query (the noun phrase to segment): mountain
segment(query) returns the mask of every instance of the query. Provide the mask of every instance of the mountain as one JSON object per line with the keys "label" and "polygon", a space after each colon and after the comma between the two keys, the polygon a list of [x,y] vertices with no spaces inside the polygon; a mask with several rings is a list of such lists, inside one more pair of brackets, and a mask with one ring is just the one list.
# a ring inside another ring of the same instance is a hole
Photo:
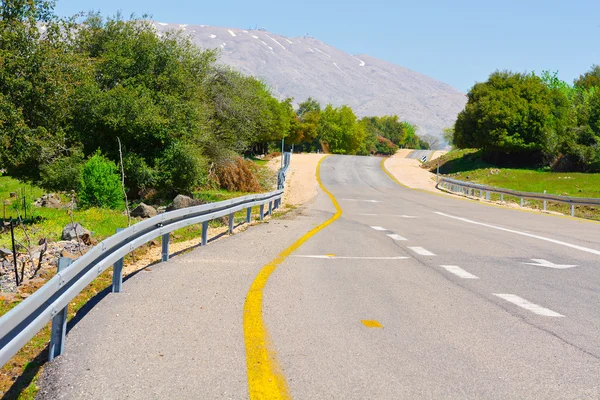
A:
{"label": "mountain", "polygon": [[227,64],[247,74],[262,78],[272,89],[275,95],[281,98],[292,97],[296,105],[311,96],[323,104],[331,103],[335,106],[346,104],[352,107],[358,116],[397,115],[402,119],[418,126],[419,135],[441,138],[443,128],[452,126],[459,112],[464,108],[467,96],[452,87],[425,75],[391,63],[365,55],[351,55],[309,36],[289,38],[262,30],[247,30],[199,25],[185,25],[154,22],[159,33],[171,30],[181,30],[190,35],[196,44],[203,48],[217,48],[221,50],[220,62]]}

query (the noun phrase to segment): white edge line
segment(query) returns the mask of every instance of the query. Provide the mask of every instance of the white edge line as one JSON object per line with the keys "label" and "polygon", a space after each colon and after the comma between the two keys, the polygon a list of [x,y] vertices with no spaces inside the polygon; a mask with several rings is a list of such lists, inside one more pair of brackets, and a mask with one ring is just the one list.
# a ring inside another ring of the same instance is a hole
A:
{"label": "white edge line", "polygon": [[440,212],[435,212],[435,214],[458,220],[469,223],[486,227],[503,231],[520,235],[537,239],[568,247],[582,251],[597,255],[600,255],[600,251],[593,249],[557,240],[524,232],[488,224],[474,221],[465,218],[454,216]]}

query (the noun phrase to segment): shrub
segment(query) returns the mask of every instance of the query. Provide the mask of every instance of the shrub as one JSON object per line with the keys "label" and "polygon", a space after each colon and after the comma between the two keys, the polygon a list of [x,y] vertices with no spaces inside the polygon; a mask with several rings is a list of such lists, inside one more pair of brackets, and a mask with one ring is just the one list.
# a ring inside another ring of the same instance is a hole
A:
{"label": "shrub", "polygon": [[216,170],[216,179],[219,186],[223,189],[230,191],[253,192],[257,192],[261,190],[261,186],[256,176],[254,175],[253,170],[254,163],[237,156],[235,159],[223,162],[217,165]]}
{"label": "shrub", "polygon": [[81,173],[79,199],[81,206],[86,207],[94,206],[115,209],[119,209],[124,207],[123,195],[121,185],[121,179],[118,173],[118,169],[114,162],[110,161],[98,151],[88,159],[83,168]]}
{"label": "shrub", "polygon": [[135,197],[147,192],[156,186],[158,179],[157,171],[149,166],[143,157],[134,153],[130,153],[123,156],[123,162],[126,182],[128,189]]}
{"label": "shrub", "polygon": [[161,187],[170,194],[174,193],[181,194],[192,194],[195,187],[202,185],[206,183],[208,174],[207,169],[208,164],[206,158],[190,145],[179,142],[175,142],[169,147],[165,151],[162,157],[157,164],[160,165],[161,173]]}
{"label": "shrub", "polygon": [[70,155],[57,158],[50,163],[40,166],[40,186],[47,190],[58,191],[68,191],[72,190],[76,191],[80,191],[80,178],[84,164],[84,156],[81,150],[76,149],[71,151]]}
{"label": "shrub", "polygon": [[398,146],[397,146],[390,140],[382,136],[378,136],[377,139],[376,147],[377,151],[378,154],[387,155],[393,155],[398,150]]}

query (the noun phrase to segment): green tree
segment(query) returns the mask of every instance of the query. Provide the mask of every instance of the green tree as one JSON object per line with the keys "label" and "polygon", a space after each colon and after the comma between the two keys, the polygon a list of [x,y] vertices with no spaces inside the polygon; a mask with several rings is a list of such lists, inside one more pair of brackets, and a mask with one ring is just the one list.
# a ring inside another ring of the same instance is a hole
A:
{"label": "green tree", "polygon": [[589,71],[583,74],[573,82],[575,86],[581,89],[589,89],[593,87],[600,88],[600,65],[593,65]]}
{"label": "green tree", "polygon": [[344,105],[339,108],[335,108],[330,104],[321,112],[321,117],[319,133],[320,140],[326,143],[328,150],[335,154],[355,154],[360,148],[365,136],[364,127],[357,123],[356,116],[350,107]]}
{"label": "green tree", "polygon": [[558,143],[559,123],[567,114],[568,102],[560,91],[549,88],[542,79],[532,74],[523,74],[507,72],[494,72],[486,82],[478,83],[469,91],[467,105],[459,115],[455,125],[454,141],[459,148],[466,148],[470,147],[481,148],[488,157],[497,159],[509,154],[513,159],[528,160],[534,159],[539,161],[542,155],[554,152]]}

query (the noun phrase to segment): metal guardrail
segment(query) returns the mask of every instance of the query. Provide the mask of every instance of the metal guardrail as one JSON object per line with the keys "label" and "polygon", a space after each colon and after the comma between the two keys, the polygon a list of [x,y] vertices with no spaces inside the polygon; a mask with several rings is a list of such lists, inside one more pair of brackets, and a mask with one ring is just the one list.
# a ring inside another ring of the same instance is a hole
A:
{"label": "metal guardrail", "polygon": [[[229,232],[233,232],[235,212],[246,209],[246,223],[251,222],[252,207],[259,206],[260,220],[265,217],[265,205],[268,205],[268,214],[280,206],[283,192],[283,186],[274,192],[245,196],[219,202],[176,210],[158,215],[121,230],[101,242],[71,264],[71,259],[59,258],[57,274],[34,293],[0,318],[0,367],[5,364],[38,332],[52,319],[52,329],[49,356],[50,360],[63,353],[65,341],[68,303],[99,275],[113,265],[112,292],[120,292],[122,287],[123,257],[135,249],[162,235],[162,261],[167,261],[169,257],[169,238],[172,231],[194,224],[202,223],[202,246],[207,245],[208,233],[208,222],[220,217],[228,216]],[[285,153],[285,163],[279,174],[285,183],[285,177],[290,161],[290,153]]]}
{"label": "metal guardrail", "polygon": [[600,206],[600,198],[588,198],[574,197],[532,192],[522,192],[509,189],[499,188],[457,180],[437,175],[437,188],[442,187],[447,190],[453,192],[458,192],[475,197],[477,192],[479,192],[479,197],[490,200],[490,193],[500,194],[502,202],[505,195],[516,197],[520,199],[520,206],[523,207],[524,199],[530,199],[543,201],[543,210],[546,211],[547,206],[547,202],[553,202],[567,204],[571,204],[571,216],[574,216],[575,206],[577,205]]}

